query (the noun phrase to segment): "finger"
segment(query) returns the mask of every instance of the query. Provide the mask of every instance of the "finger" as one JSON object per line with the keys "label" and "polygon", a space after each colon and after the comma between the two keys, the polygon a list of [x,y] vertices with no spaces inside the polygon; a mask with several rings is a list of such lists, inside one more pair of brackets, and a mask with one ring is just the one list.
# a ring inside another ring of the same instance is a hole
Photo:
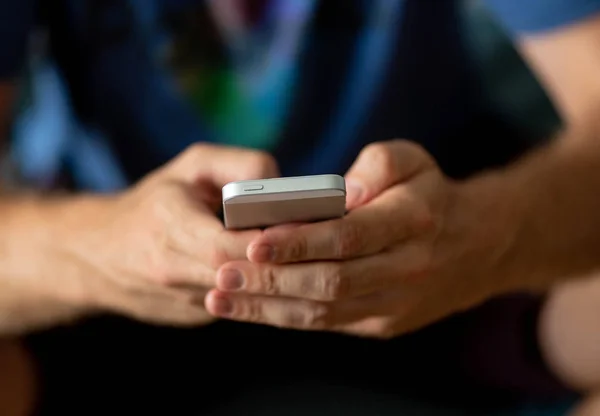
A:
{"label": "finger", "polygon": [[215,234],[212,239],[212,249],[208,249],[208,257],[207,262],[215,271],[226,263],[238,260],[246,260],[248,248],[253,240],[254,242],[261,234],[261,230],[237,231],[231,231],[223,229]]}
{"label": "finger", "polygon": [[393,141],[374,143],[366,147],[360,154],[346,175],[347,197],[347,208],[350,210],[371,200],[393,185],[406,181],[418,173],[436,165],[430,155],[417,144],[403,140],[393,140]]}
{"label": "finger", "polygon": [[389,316],[378,316],[370,317],[345,325],[339,329],[339,332],[354,336],[384,340],[388,340],[414,331],[424,326],[418,324],[413,320],[408,317],[406,312],[399,311],[395,311],[393,315]]}
{"label": "finger", "polygon": [[415,186],[396,186],[376,198],[368,204],[354,210],[343,218],[295,227],[275,227],[264,231],[248,248],[248,259],[253,262],[287,263],[320,260],[334,260],[355,258],[375,254],[399,242],[428,230],[433,224],[433,217],[427,205],[415,192]]}
{"label": "finger", "polygon": [[406,246],[399,250],[347,261],[310,262],[279,265],[267,263],[259,264],[243,261],[227,263],[216,274],[216,288],[223,292],[242,292],[255,295],[278,296],[320,301],[336,301],[355,298],[387,289],[413,285],[417,282],[426,279],[431,267],[431,256],[425,244],[415,243]]}
{"label": "finger", "polygon": [[149,275],[152,281],[161,288],[211,288],[215,286],[216,280],[216,271],[197,259],[199,258],[178,252],[170,252],[162,258],[157,260],[151,261]]}
{"label": "finger", "polygon": [[174,178],[189,183],[194,183],[207,179],[214,187],[219,189],[229,182],[241,180],[270,178],[280,176],[276,161],[267,153],[239,148],[204,144],[194,144],[163,168],[165,173]]}
{"label": "finger", "polygon": [[198,299],[192,300],[188,298],[165,298],[158,299],[150,299],[140,302],[138,298],[135,304],[132,304],[126,312],[131,318],[159,325],[194,326],[207,324],[216,319],[203,308],[203,297]]}
{"label": "finger", "polygon": [[170,216],[165,220],[175,222],[170,229],[170,236],[166,241],[169,245],[168,250],[186,256],[196,263],[206,265],[215,270],[225,263],[231,261],[245,259],[249,244],[262,233],[258,230],[230,231],[225,229],[223,224],[213,213],[203,212],[198,212],[191,203],[183,203],[175,199],[168,211]]}
{"label": "finger", "polygon": [[339,328],[339,332],[361,336],[365,336],[382,339],[388,339],[413,332],[446,318],[457,311],[439,306],[444,304],[444,300],[433,300],[428,297],[424,297],[422,293],[402,293],[386,292],[382,297],[380,311],[381,316],[373,316],[349,323]]}
{"label": "finger", "polygon": [[[190,283],[205,284],[205,271],[209,269],[212,273],[228,262],[239,260],[245,260],[247,251],[250,243],[260,236],[260,231],[231,232],[224,230],[208,230],[194,231],[188,229],[188,232],[182,232],[176,238],[176,242],[172,247],[168,248],[172,254],[165,256],[165,268],[172,271],[171,278],[167,277],[167,281],[177,280],[172,283]],[[211,286],[215,285],[211,277]]]}
{"label": "finger", "polygon": [[379,307],[379,294],[337,303],[328,303],[277,297],[251,296],[242,294],[230,294],[212,290],[207,295],[205,301],[206,310],[213,316],[244,322],[248,322],[302,330],[336,330],[348,323],[377,312]]}
{"label": "finger", "polygon": [[392,318],[384,316],[378,316],[370,317],[347,324],[340,328],[340,332],[351,335],[361,337],[387,340],[399,335],[402,333],[401,325],[396,321],[402,321],[403,316],[397,315]]}
{"label": "finger", "polygon": [[413,287],[405,288],[400,287],[390,290],[383,290],[376,296],[368,297],[377,303],[377,313],[363,315],[338,327],[337,331],[345,334],[386,340],[415,330],[421,327],[427,322],[433,322],[427,309],[423,307],[423,293],[419,288]]}
{"label": "finger", "polygon": [[183,290],[148,286],[137,290],[121,291],[113,291],[113,296],[106,302],[101,305],[104,309],[120,313],[135,319],[156,324],[191,326],[209,323],[214,319],[206,310],[203,305],[207,290]]}

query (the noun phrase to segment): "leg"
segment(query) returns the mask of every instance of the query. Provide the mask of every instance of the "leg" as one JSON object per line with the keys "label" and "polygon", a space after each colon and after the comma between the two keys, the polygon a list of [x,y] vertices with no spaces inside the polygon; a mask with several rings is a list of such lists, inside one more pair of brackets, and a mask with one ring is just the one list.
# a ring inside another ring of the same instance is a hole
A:
{"label": "leg", "polygon": [[[41,415],[89,413],[90,406],[98,414],[113,414],[118,403],[119,412],[156,413],[213,416],[244,414],[249,416],[321,414],[368,415],[372,414],[443,415],[482,414],[474,411],[473,395],[469,393],[468,412],[463,409],[464,404],[454,397],[452,402],[429,391],[447,369],[440,368],[442,351],[429,335],[410,346],[400,340],[389,343],[324,334],[314,334],[224,322],[202,328],[185,330],[150,327],[114,319],[86,323],[73,328],[60,328],[28,338],[29,347],[34,353],[44,386],[42,390]],[[414,391],[413,380],[419,373],[426,389],[419,394]],[[422,365],[409,366],[420,356]],[[425,377],[424,373],[432,373],[434,377]]]}
{"label": "leg", "polygon": [[600,276],[595,276],[584,280],[574,282],[561,286],[551,294],[540,317],[539,334],[542,351],[549,365],[554,372],[567,383],[577,389],[584,392],[597,390],[600,386]]}
{"label": "leg", "polygon": [[595,276],[583,280],[563,285],[556,289],[550,297],[541,315],[539,331],[540,341],[544,354],[549,365],[559,377],[576,389],[590,394],[573,412],[572,416],[591,416],[600,415],[600,395],[591,393],[600,389],[600,328],[598,323],[600,316],[600,276]]}

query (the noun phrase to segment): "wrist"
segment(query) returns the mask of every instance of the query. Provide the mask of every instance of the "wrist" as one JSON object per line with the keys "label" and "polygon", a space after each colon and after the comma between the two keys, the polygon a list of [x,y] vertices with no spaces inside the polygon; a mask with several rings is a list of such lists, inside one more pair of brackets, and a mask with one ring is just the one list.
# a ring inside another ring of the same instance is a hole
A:
{"label": "wrist", "polygon": [[63,271],[65,279],[61,279],[63,285],[57,293],[58,300],[78,308],[88,313],[98,308],[101,303],[98,299],[103,296],[101,285],[95,284],[102,280],[100,276],[102,268],[98,266],[101,261],[97,257],[103,253],[107,244],[113,243],[99,236],[110,220],[112,202],[117,198],[113,196],[86,195],[72,197],[47,202],[41,209],[40,219],[42,223],[40,229],[46,230],[45,234],[40,240],[41,245],[45,247],[44,252],[47,256],[46,263]]}
{"label": "wrist", "polygon": [[459,224],[458,235],[466,236],[461,250],[465,253],[466,261],[472,264],[473,286],[478,287],[483,299],[489,298],[524,289],[523,285],[524,281],[517,273],[522,266],[518,264],[520,256],[514,256],[518,246],[519,232],[526,211],[524,208],[526,204],[519,192],[502,171],[492,171],[455,184],[455,200],[449,214],[451,223]]}
{"label": "wrist", "polygon": [[559,282],[591,273],[600,269],[599,257],[600,249],[600,199],[597,195],[600,179],[597,173],[600,166],[600,150],[593,130],[589,132],[573,131],[526,156],[510,166],[478,176],[463,183],[459,192],[461,201],[470,201],[466,208],[462,208],[476,225],[474,242],[491,251],[492,257],[481,255],[489,261],[486,279],[493,279],[491,286],[497,288],[498,293],[521,291],[543,291]]}
{"label": "wrist", "polygon": [[0,203],[1,218],[0,225],[2,251],[0,283],[7,289],[0,302],[0,316],[9,317],[0,321],[0,329],[10,332],[20,332],[70,321],[95,312],[95,294],[90,283],[94,280],[93,271],[79,249],[79,245],[83,243],[94,221],[102,214],[104,202],[102,198],[92,197],[68,197],[42,198],[34,196],[9,198]]}

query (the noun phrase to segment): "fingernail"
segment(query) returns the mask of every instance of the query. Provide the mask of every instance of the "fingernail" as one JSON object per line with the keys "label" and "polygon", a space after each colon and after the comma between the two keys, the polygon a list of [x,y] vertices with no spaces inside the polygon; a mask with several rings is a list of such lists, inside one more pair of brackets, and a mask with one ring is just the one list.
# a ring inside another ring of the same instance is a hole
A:
{"label": "fingernail", "polygon": [[273,247],[269,245],[260,245],[253,249],[253,253],[256,261],[261,262],[267,262],[275,260],[275,251]]}
{"label": "fingernail", "polygon": [[225,291],[234,291],[242,289],[244,285],[244,278],[242,274],[237,270],[230,269],[230,270],[223,270],[218,278],[217,285],[218,288]]}
{"label": "fingernail", "polygon": [[216,315],[226,317],[232,314],[233,310],[233,306],[232,302],[227,299],[223,297],[215,297],[213,300],[213,305]]}
{"label": "fingernail", "polygon": [[346,192],[347,196],[346,199],[347,205],[353,205],[359,203],[362,197],[363,192],[362,187],[355,183],[348,180],[346,183]]}

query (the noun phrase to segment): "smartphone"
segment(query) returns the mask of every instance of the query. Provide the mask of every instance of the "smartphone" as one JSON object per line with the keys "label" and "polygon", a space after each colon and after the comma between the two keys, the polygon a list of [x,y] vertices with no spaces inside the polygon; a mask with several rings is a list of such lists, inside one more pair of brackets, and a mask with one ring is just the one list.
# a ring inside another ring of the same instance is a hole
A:
{"label": "smartphone", "polygon": [[223,187],[222,191],[223,207],[223,217],[226,229],[239,229],[260,228],[287,223],[300,222],[311,222],[342,217],[345,213],[346,191],[344,178],[338,175],[316,175],[305,176],[231,182]]}

